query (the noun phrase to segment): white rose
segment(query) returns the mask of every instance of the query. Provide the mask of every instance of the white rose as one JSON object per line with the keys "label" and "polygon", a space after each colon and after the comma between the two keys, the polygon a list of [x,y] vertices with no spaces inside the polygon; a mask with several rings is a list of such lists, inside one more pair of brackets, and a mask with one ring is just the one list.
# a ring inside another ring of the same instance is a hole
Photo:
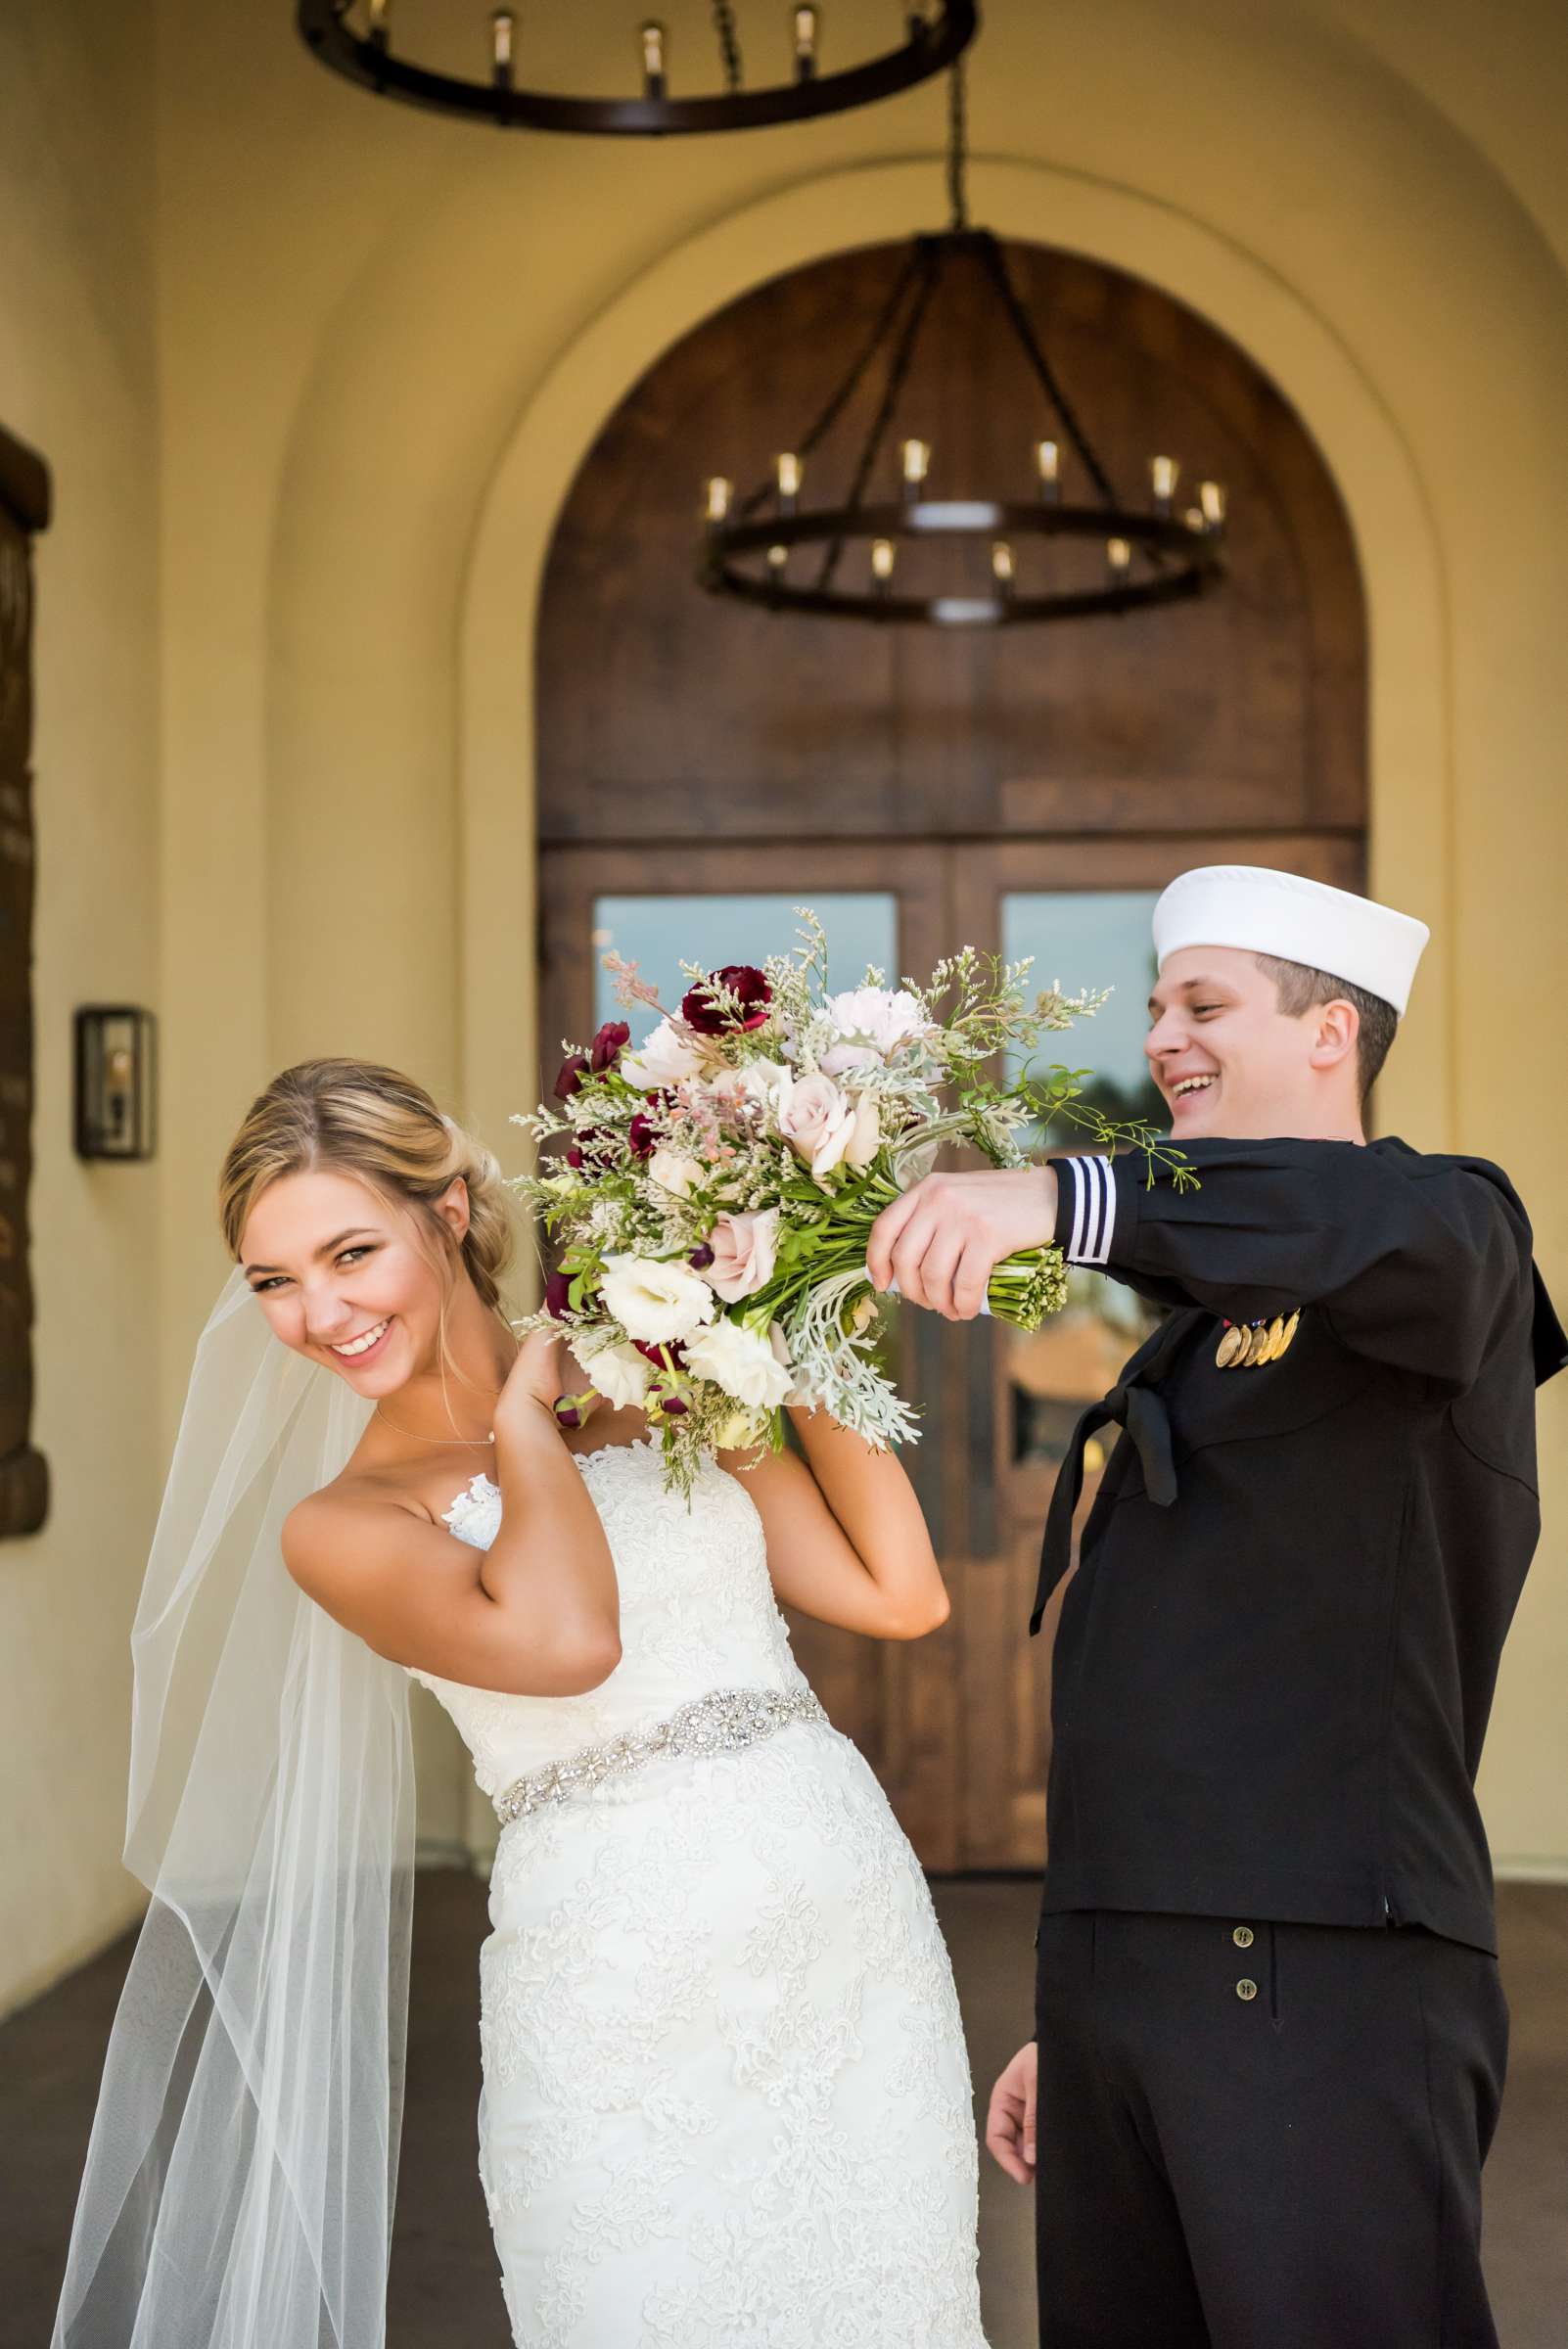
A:
{"label": "white rose", "polygon": [[694,1330],[711,1319],[715,1311],[714,1293],[705,1280],[684,1262],[647,1259],[623,1253],[606,1257],[600,1293],[606,1310],[632,1340],[665,1345],[686,1339]]}
{"label": "white rose", "polygon": [[655,1151],[647,1163],[647,1172],[651,1178],[664,1189],[684,1197],[703,1180],[705,1171],[697,1160],[666,1143]]}
{"label": "white rose", "polygon": [[705,1268],[705,1277],[720,1297],[731,1304],[760,1291],[770,1278],[775,1266],[780,1214],[776,1208],[759,1213],[747,1214],[720,1213],[708,1239],[715,1261]]}
{"label": "white rose", "polygon": [[702,1064],[700,1051],[688,1036],[667,1017],[658,1024],[639,1047],[623,1055],[619,1072],[634,1086],[647,1092],[669,1087],[697,1074]]}
{"label": "white rose", "polygon": [[830,997],[825,1008],[841,1040],[822,1056],[819,1066],[830,1076],[876,1061],[886,1061],[906,1039],[929,1031],[929,1023],[916,998],[906,990],[863,988]]}
{"label": "white rose", "polygon": [[792,1380],[788,1366],[779,1362],[768,1338],[742,1326],[738,1321],[723,1318],[690,1338],[684,1349],[687,1367],[715,1385],[748,1409],[768,1409],[783,1403],[791,1392]]}
{"label": "white rose", "polygon": [[829,1078],[819,1073],[792,1079],[780,1091],[777,1112],[779,1130],[819,1179],[839,1164],[855,1128],[854,1106]]}
{"label": "white rose", "polygon": [[844,1163],[854,1171],[862,1171],[872,1163],[881,1145],[882,1136],[878,1104],[873,1093],[865,1092],[856,1099],[853,1127],[844,1152]]}
{"label": "white rose", "polygon": [[617,1408],[643,1404],[653,1377],[652,1365],[628,1344],[614,1343],[600,1348],[585,1356],[578,1355],[584,1373],[598,1394]]}

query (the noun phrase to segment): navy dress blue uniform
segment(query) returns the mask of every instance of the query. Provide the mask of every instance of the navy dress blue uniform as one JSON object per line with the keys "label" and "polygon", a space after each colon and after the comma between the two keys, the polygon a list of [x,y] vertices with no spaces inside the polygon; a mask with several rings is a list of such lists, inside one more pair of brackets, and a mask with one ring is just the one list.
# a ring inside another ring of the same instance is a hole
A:
{"label": "navy dress blue uniform", "polygon": [[1539,1533],[1533,1391],[1568,1351],[1532,1261],[1529,1221],[1507,1179],[1491,1164],[1376,1143],[1212,1140],[1184,1145],[1196,1189],[1132,1160],[1061,1159],[1057,1240],[1170,1312],[1105,1401],[1084,1415],[1063,1465],[1045,1533],[1035,1623],[1067,1568],[1086,1437],[1119,1425],[1060,1617],[1054,1659],[1047,1861],[1038,1948],[1038,2252],[1042,2349],[1489,2349],[1496,2339],[1480,2271],[1480,2175],[1500,2100],[1506,2050],[1489,1858],[1473,1788],[1502,1643]]}

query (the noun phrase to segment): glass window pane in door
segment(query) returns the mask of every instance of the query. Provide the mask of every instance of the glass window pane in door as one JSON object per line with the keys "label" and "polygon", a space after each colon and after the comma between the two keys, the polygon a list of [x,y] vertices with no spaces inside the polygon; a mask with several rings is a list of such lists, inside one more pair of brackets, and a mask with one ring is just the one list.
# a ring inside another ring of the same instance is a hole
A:
{"label": "glass window pane in door", "polygon": [[[1059,981],[1066,992],[1112,988],[1110,999],[1094,1017],[1044,1042],[1041,1057],[1095,1070],[1084,1097],[1114,1122],[1142,1117],[1163,1133],[1169,1117],[1141,1049],[1148,1025],[1147,1000],[1156,973],[1150,927],[1156,891],[1013,893],[1001,899],[1002,952],[1010,962],[1034,956],[1034,980],[1043,986]],[[1004,1339],[1012,1461],[1057,1465],[1084,1405],[1104,1395],[1156,1318],[1132,1292],[1099,1272],[1080,1267],[1069,1271],[1067,1308],[1032,1334],[1007,1331]],[[1064,1151],[1090,1146],[1087,1136],[1060,1121],[1047,1138],[1050,1149]],[[1093,1439],[1085,1456],[1090,1482],[1103,1460],[1104,1447]]]}
{"label": "glass window pane in door", "polygon": [[[798,944],[800,896],[780,894],[692,894],[688,895],[604,896],[594,900],[595,1022],[625,1017],[631,1026],[633,1043],[641,1041],[660,1015],[642,1004],[626,1009],[617,999],[614,977],[603,968],[603,954],[612,951],[639,967],[639,978],[657,987],[665,1009],[675,1012],[688,983],[679,969],[682,959],[713,969],[735,963],[761,964],[767,955],[792,951]],[[896,984],[899,958],[897,898],[890,893],[818,893],[812,904],[827,937],[830,986],[836,990],[859,986],[869,965],[883,970]]]}
{"label": "glass window pane in door", "polygon": [[[1100,1011],[1063,1035],[1045,1039],[1040,1057],[1094,1069],[1096,1081],[1084,1089],[1087,1100],[1115,1122],[1141,1117],[1163,1132],[1169,1122],[1164,1102],[1148,1072],[1142,1045],[1148,1029],[1147,1001],[1156,974],[1150,923],[1158,891],[1010,892],[1001,898],[1001,949],[1008,962],[1034,956],[1034,980],[1043,987],[1058,981],[1068,993],[1110,988],[1114,991]],[[1053,1148],[1075,1147],[1073,1129],[1059,1126],[1050,1136]]]}

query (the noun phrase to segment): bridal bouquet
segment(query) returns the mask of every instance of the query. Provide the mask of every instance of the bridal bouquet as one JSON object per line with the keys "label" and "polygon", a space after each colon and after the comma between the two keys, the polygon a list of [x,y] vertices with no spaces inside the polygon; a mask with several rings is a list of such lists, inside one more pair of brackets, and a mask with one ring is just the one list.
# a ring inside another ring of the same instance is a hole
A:
{"label": "bridal bouquet", "polygon": [[[649,1004],[663,1016],[635,1049],[626,1021],[606,1022],[588,1045],[568,1050],[549,1104],[516,1121],[541,1144],[565,1140],[566,1150],[515,1183],[562,1248],[541,1311],[525,1327],[560,1326],[591,1386],[557,1408],[574,1425],[592,1397],[643,1407],[660,1433],[668,1485],[686,1491],[705,1450],[781,1445],[785,1403],[816,1406],[877,1447],[916,1438],[916,1418],[876,1359],[880,1305],[865,1266],[867,1235],[880,1213],[931,1167],[943,1143],[968,1143],[996,1167],[1025,1164],[1021,1135],[1065,1111],[1108,1149],[1126,1141],[1154,1152],[1147,1128],[1111,1126],[1080,1099],[1086,1074],[1053,1066],[1000,1084],[992,1072],[1004,1049],[1029,1059],[1042,1036],[1097,1010],[1105,994],[1067,996],[1057,987],[1027,996],[1030,963],[1008,964],[967,948],[941,963],[928,985],[888,988],[878,970],[850,991],[830,992],[822,926],[806,909],[797,952],[707,973],[682,963],[689,988],[672,1013],[619,956],[606,957],[624,1005]],[[1053,1246],[1009,1258],[992,1272],[987,1306],[995,1317],[1031,1330],[1065,1299],[1065,1265]]]}

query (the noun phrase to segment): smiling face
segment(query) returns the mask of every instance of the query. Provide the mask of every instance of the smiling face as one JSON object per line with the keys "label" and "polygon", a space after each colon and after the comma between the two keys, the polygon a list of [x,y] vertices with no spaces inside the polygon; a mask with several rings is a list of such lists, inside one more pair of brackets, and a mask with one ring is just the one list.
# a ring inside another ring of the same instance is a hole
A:
{"label": "smiling face", "polygon": [[1168,957],[1149,1002],[1151,1025],[1144,1046],[1153,1076],[1170,1109],[1174,1140],[1205,1136],[1361,1139],[1356,1048],[1360,1018],[1353,1004],[1335,999],[1294,1015],[1280,1009],[1278,986],[1249,950],[1190,945]]}
{"label": "smiling face", "polygon": [[[319,1169],[290,1174],[267,1184],[254,1204],[241,1236],[240,1262],[275,1335],[293,1350],[326,1365],[368,1400],[391,1395],[436,1362],[442,1307],[447,1291],[428,1233],[414,1209],[395,1205],[374,1187],[341,1172]],[[467,1196],[459,1178],[437,1204],[436,1212],[459,1240],[468,1221]]]}

